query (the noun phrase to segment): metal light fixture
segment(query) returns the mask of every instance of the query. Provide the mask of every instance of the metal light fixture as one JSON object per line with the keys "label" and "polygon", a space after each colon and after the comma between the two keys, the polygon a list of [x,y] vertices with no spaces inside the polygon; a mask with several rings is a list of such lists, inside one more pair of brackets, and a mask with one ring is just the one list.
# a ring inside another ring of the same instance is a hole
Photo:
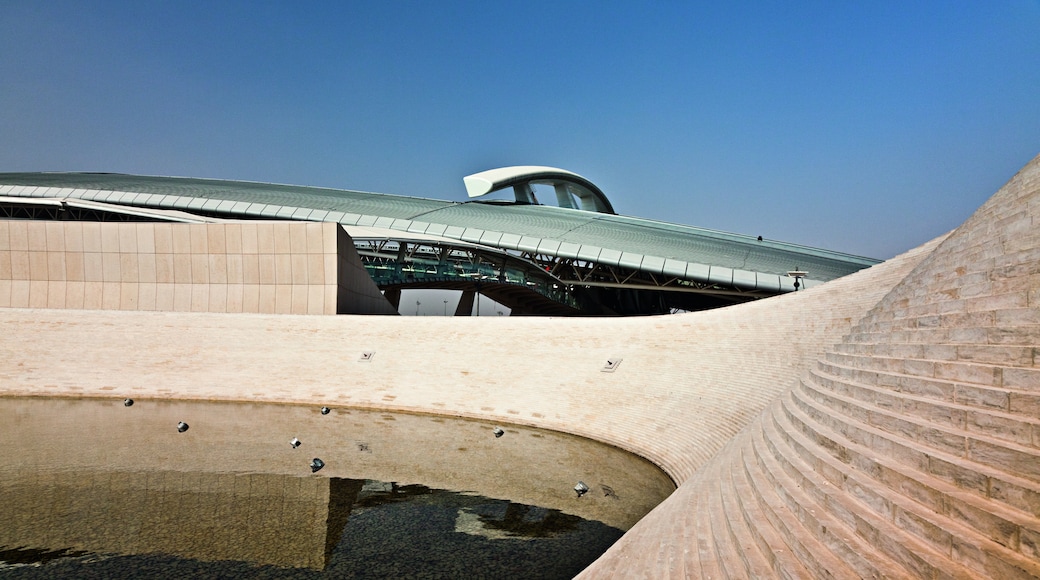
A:
{"label": "metal light fixture", "polygon": [[573,488],[579,498],[589,491],[589,487],[583,481],[579,481]]}
{"label": "metal light fixture", "polygon": [[325,466],[325,463],[319,458],[313,458],[312,463],[311,461],[310,467],[313,473],[317,472]]}
{"label": "metal light fixture", "polygon": [[800,280],[808,275],[808,271],[802,271],[796,266],[796,270],[787,272],[787,275],[795,279],[794,284],[795,291],[797,291],[801,286]]}
{"label": "metal light fixture", "polygon": [[291,447],[294,449],[298,448],[301,444],[301,442],[298,438],[294,437],[290,442]]}
{"label": "metal light fixture", "polygon": [[189,425],[182,421],[177,424],[177,428],[178,432],[182,433],[187,431],[189,429]]}

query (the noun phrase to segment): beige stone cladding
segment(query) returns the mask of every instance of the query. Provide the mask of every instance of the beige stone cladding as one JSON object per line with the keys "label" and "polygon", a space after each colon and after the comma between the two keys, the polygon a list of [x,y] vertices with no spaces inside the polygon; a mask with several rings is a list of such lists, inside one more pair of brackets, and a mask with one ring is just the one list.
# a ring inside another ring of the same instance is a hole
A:
{"label": "beige stone cladding", "polygon": [[192,224],[154,223],[0,221],[0,307],[194,312],[318,314],[392,312],[364,271],[349,237],[337,224],[275,221]]}

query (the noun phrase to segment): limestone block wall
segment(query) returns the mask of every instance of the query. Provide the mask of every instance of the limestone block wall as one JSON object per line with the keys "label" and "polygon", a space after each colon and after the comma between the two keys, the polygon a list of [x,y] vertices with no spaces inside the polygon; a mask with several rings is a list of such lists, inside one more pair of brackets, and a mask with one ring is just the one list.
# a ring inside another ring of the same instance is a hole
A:
{"label": "limestone block wall", "polygon": [[292,222],[247,222],[198,224],[158,223],[0,221],[0,307],[197,312],[322,314],[390,312],[359,261],[348,235],[335,224]]}

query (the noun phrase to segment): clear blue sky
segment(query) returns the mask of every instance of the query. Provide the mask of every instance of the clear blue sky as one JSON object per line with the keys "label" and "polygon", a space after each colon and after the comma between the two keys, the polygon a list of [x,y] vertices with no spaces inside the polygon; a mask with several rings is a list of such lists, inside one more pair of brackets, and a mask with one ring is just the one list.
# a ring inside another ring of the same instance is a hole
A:
{"label": "clear blue sky", "polygon": [[98,171],[253,180],[464,200],[463,175],[503,165],[552,165],[580,173],[602,187],[620,213],[753,235],[881,258],[890,257],[957,226],[1040,150],[1040,0],[908,2],[451,2],[117,2],[0,0],[0,171]]}

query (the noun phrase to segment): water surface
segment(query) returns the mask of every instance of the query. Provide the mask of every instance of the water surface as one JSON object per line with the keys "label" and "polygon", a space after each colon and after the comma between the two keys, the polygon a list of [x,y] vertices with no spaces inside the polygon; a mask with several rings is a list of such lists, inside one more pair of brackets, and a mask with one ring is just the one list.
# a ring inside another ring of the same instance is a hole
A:
{"label": "water surface", "polygon": [[[675,488],[669,479],[650,463],[612,447],[554,432],[471,420],[341,409],[323,415],[317,407],[138,400],[127,408],[121,400],[0,399],[0,520],[10,524],[0,527],[0,576],[24,578],[104,576],[313,577],[571,577],[587,565]],[[589,492],[580,497],[572,489],[579,479],[588,484]],[[325,467],[312,473],[311,460],[320,457]],[[180,420],[190,425],[183,433],[176,429]],[[495,437],[495,426],[504,428],[504,436]]]}

